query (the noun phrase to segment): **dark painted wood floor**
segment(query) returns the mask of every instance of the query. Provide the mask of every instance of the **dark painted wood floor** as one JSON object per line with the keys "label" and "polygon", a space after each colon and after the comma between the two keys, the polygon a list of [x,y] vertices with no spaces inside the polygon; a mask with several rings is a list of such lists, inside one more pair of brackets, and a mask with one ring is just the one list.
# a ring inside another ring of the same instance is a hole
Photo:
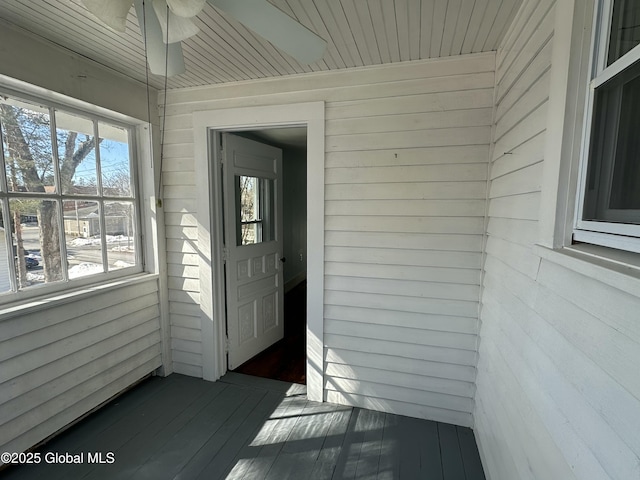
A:
{"label": "dark painted wood floor", "polygon": [[233,370],[238,373],[302,384],[306,384],[306,280],[285,294],[284,301],[284,338],[267,349]]}
{"label": "dark painted wood floor", "polygon": [[[27,480],[34,479],[249,479],[409,479],[480,480],[484,478],[472,430],[466,428],[360,409],[307,401],[304,386],[230,373],[214,383],[174,374],[166,378],[151,378],[109,404],[39,449],[44,459],[53,452],[83,455],[81,464],[47,464],[13,467],[0,472],[0,478]],[[88,453],[101,453],[105,461],[111,451],[114,461],[110,464],[88,463]]]}

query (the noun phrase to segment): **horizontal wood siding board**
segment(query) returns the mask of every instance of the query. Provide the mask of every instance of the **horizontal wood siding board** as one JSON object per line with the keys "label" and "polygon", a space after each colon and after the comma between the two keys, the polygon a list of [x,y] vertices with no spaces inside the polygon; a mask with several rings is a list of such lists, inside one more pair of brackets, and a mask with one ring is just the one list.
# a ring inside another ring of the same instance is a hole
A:
{"label": "horizontal wood siding board", "polygon": [[429,267],[389,265],[331,262],[325,263],[325,274],[329,276],[335,276],[361,278],[373,278],[395,280],[409,280],[419,282],[435,282],[447,284],[458,284],[479,285],[480,275],[478,271],[474,269]]}
{"label": "horizontal wood siding board", "polygon": [[482,88],[475,87],[469,90],[419,94],[403,97],[379,98],[364,100],[353,100],[341,102],[332,102],[327,107],[327,118],[363,118],[402,113],[407,114],[447,111],[465,109],[485,108],[491,106],[493,101],[493,88]]}
{"label": "horizontal wood siding board", "polygon": [[460,127],[398,132],[388,132],[372,134],[345,135],[328,137],[325,147],[327,152],[338,151],[363,151],[394,148],[413,147],[481,145],[489,142],[491,130],[487,125],[479,127]]}
{"label": "horizontal wood siding board", "polygon": [[194,341],[173,337],[171,341],[171,345],[172,349],[187,352],[193,353],[202,354],[202,348],[201,341]]}
{"label": "horizontal wood siding board", "polygon": [[491,125],[492,115],[492,108],[477,108],[471,109],[450,110],[439,112],[423,112],[407,114],[384,115],[368,117],[344,118],[332,120],[327,119],[325,133],[330,136],[337,135],[346,135],[400,131],[422,130],[459,127],[469,127]]}
{"label": "horizontal wood siding board", "polygon": [[201,334],[199,329],[196,329],[187,327],[183,327],[172,325],[171,328],[171,333],[172,337],[179,338],[185,340],[195,341],[197,342],[201,340]]}
{"label": "horizontal wood siding board", "polygon": [[477,285],[462,285],[456,284],[377,278],[345,277],[341,276],[325,275],[325,289],[334,291],[347,292],[370,293],[385,295],[400,295],[410,297],[430,298],[475,301],[478,299],[479,289]]}
{"label": "horizontal wood siding board", "polygon": [[331,364],[372,368],[382,371],[388,376],[392,376],[396,373],[403,373],[445,379],[449,379],[469,383],[474,383],[475,367],[418,359],[411,359],[399,356],[394,356],[377,352],[364,352],[330,347],[326,349],[325,358],[327,365]]}
{"label": "horizontal wood siding board", "polygon": [[515,195],[508,197],[502,197],[491,199],[489,203],[489,217],[495,217],[532,220],[538,221],[540,202],[540,192],[533,192]]}
{"label": "horizontal wood siding board", "polygon": [[336,184],[351,184],[388,185],[394,183],[425,184],[422,182],[461,182],[457,188],[463,188],[466,181],[470,182],[486,180],[486,165],[482,164],[473,163],[469,164],[460,164],[425,166],[383,167],[330,168],[326,170],[325,181],[327,185]]}
{"label": "horizontal wood siding board", "polygon": [[325,261],[330,262],[361,263],[379,265],[418,266],[424,266],[454,268],[480,268],[481,256],[479,252],[452,252],[444,250],[405,250],[393,248],[383,248],[326,246],[325,251]]}
{"label": "horizontal wood siding board", "polygon": [[[427,199],[432,200],[477,199],[483,200],[486,193],[486,180],[452,181],[442,181],[432,178],[425,182],[415,183],[397,181],[391,182],[364,183],[363,178],[358,178],[356,182],[350,183],[339,177],[339,182],[325,186],[325,200],[373,200],[377,199],[394,200],[408,200]],[[341,172],[335,172],[336,177]]]}
{"label": "horizontal wood siding board", "polygon": [[391,342],[448,347],[476,351],[476,334],[467,334],[437,331],[423,328],[419,329],[394,325],[370,325],[365,323],[337,320],[329,318],[325,319],[325,330],[327,334],[384,340]]}
{"label": "horizontal wood siding board", "polygon": [[421,217],[399,216],[363,216],[335,215],[327,218],[325,225],[325,231],[375,232],[431,233],[436,234],[482,234],[484,219],[480,217]]}
{"label": "horizontal wood siding board", "polygon": [[364,155],[360,152],[330,152],[325,154],[325,166],[328,170],[332,168],[365,167],[391,167],[418,166],[466,163],[482,163],[486,164],[489,153],[489,145],[473,145],[471,146],[444,146],[420,148],[382,149],[368,152]]}
{"label": "horizontal wood siding board", "polygon": [[491,170],[491,180],[503,176],[539,162],[543,160],[545,136],[544,131],[528,139],[522,144],[508,152],[498,156],[493,160]]}
{"label": "horizontal wood siding board", "polygon": [[174,372],[177,373],[198,378],[202,378],[202,369],[201,365],[194,365],[182,363],[174,360],[173,365]]}
{"label": "horizontal wood siding board", "polygon": [[460,349],[454,349],[446,347],[412,344],[404,344],[374,339],[365,339],[357,337],[350,337],[342,335],[325,334],[325,340],[326,346],[330,348],[347,349],[360,352],[375,353],[380,352],[377,349],[383,348],[387,355],[401,357],[418,359],[464,366],[475,366],[476,356],[476,352]]}
{"label": "horizontal wood siding board", "polygon": [[405,233],[401,235],[385,232],[349,232],[331,231],[326,233],[326,245],[330,246],[380,248],[389,248],[423,250],[457,251],[464,252],[481,252],[482,237],[478,235],[434,234]]}
{"label": "horizontal wood siding board", "polygon": [[198,366],[202,364],[202,355],[193,353],[174,350],[172,353],[172,358],[173,362],[177,364],[181,364],[193,366]]}
{"label": "horizontal wood siding board", "polygon": [[530,248],[535,242],[535,236],[538,230],[538,222],[534,220],[509,219],[497,217],[493,217],[489,219],[487,227],[487,233],[492,236],[500,238],[504,240],[522,245]]}
{"label": "horizontal wood siding board", "polygon": [[327,290],[325,294],[325,305],[349,306],[382,309],[392,311],[396,310],[406,312],[468,317],[477,319],[477,301],[467,301],[405,296],[335,291]]}
{"label": "horizontal wood siding board", "polygon": [[327,305],[325,312],[328,319],[357,322],[367,325],[390,325],[409,328],[432,330],[444,332],[460,333],[472,335],[477,333],[478,325],[474,319],[466,317],[445,316],[395,311],[389,311],[367,308],[344,306]]}

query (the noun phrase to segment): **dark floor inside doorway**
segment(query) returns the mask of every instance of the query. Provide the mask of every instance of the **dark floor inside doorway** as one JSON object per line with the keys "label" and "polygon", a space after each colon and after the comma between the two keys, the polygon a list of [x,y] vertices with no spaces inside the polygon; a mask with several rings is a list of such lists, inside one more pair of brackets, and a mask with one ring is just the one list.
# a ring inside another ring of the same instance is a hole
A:
{"label": "dark floor inside doorway", "polygon": [[285,294],[284,305],[284,338],[237,368],[234,371],[239,373],[289,382],[293,383],[306,384],[306,280],[295,287]]}

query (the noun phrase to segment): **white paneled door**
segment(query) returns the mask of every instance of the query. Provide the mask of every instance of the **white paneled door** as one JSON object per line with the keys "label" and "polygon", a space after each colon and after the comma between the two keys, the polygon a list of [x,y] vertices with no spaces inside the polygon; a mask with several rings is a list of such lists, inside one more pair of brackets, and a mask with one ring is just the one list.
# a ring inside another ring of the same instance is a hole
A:
{"label": "white paneled door", "polygon": [[229,133],[222,133],[223,154],[224,210],[225,240],[228,347],[228,369],[233,369],[282,338],[284,334],[283,315],[283,284],[282,169],[282,153],[280,149]]}

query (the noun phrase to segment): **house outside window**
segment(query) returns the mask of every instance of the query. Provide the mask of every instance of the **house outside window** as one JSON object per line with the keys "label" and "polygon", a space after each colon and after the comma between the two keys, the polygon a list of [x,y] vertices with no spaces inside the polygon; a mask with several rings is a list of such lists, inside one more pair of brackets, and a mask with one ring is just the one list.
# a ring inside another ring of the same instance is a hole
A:
{"label": "house outside window", "polygon": [[592,46],[592,63],[587,104],[585,138],[583,145],[574,240],[637,252],[640,252],[640,132],[638,128],[640,124],[640,0],[605,0],[598,2]]}
{"label": "house outside window", "polygon": [[55,105],[43,100],[0,92],[0,265],[0,301],[11,301],[22,292],[43,293],[67,286],[92,283],[141,271],[139,207],[136,192],[133,127],[114,120],[63,106]]}

